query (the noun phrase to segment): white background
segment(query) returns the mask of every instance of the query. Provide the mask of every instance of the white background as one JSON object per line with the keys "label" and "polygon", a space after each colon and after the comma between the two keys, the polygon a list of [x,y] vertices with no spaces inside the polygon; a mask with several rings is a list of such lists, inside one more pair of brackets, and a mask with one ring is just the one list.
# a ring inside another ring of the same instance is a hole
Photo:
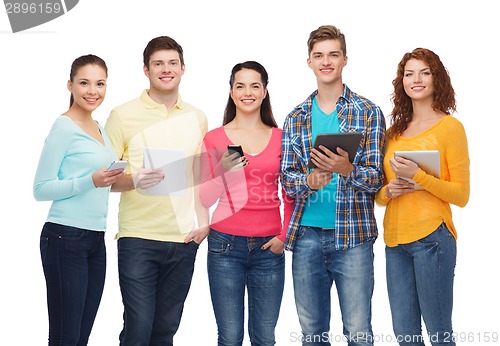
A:
{"label": "white background", "polygon": [[[142,52],[149,39],[162,35],[173,36],[185,49],[186,72],[181,85],[181,97],[207,112],[210,130],[220,125],[228,93],[228,80],[233,64],[247,60],[257,60],[265,66],[270,76],[269,90],[277,121],[281,126],[287,113],[315,89],[315,77],[306,65],[307,52],[306,43],[309,32],[324,24],[335,24],[346,34],[349,61],[344,70],[344,81],[353,90],[377,103],[387,116],[391,110],[390,96],[397,65],[404,53],[418,47],[430,48],[439,55],[450,73],[457,96],[459,112],[455,115],[465,126],[468,136],[471,161],[471,198],[466,208],[452,208],[459,235],[455,288],[454,328],[465,340],[459,344],[494,344],[487,337],[500,332],[498,288],[499,241],[498,208],[498,132],[499,126],[498,95],[498,35],[500,28],[493,1],[322,1],[194,1],[115,1],[83,0],[65,15],[41,26],[12,35],[6,13],[0,13],[0,100],[2,164],[0,179],[3,201],[1,211],[0,275],[2,287],[0,295],[0,345],[46,345],[48,329],[44,280],[39,253],[39,234],[50,204],[35,202],[32,196],[32,182],[43,142],[55,118],[68,108],[69,94],[66,87],[71,62],[78,56],[91,53],[101,56],[109,66],[108,92],[105,101],[93,115],[103,125],[112,108],[139,95],[149,84],[142,71]],[[177,345],[216,345],[216,328],[209,295],[206,271],[206,242],[199,249],[193,282],[179,331],[175,339]],[[107,241],[108,267],[106,286],[89,345],[117,345],[122,322],[122,307],[117,277],[116,241],[115,241],[118,195],[114,194],[110,200]],[[376,280],[373,301],[373,329],[379,344],[391,345],[392,330],[385,283],[384,243],[381,236],[375,245]],[[294,339],[300,332],[294,305],[290,266],[292,253],[287,253],[287,277],[281,313],[277,329],[277,345],[299,345]],[[338,338],[342,329],[334,288],[332,336]],[[376,208],[380,227],[384,210]]]}

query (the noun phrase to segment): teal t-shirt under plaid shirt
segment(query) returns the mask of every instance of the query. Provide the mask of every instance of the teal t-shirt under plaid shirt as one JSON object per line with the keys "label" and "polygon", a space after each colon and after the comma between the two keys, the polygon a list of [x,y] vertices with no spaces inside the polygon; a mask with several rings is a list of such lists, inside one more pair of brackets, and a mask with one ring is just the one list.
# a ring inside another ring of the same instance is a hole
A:
{"label": "teal t-shirt under plaid shirt", "polygon": [[[333,173],[331,182],[323,188],[310,195],[307,199],[300,225],[323,228],[335,228],[335,223],[336,195],[338,174]],[[320,109],[316,97],[314,97],[311,110],[312,128],[312,144],[315,141],[318,134],[329,133],[340,133],[338,115],[336,108],[332,113],[327,114]]]}

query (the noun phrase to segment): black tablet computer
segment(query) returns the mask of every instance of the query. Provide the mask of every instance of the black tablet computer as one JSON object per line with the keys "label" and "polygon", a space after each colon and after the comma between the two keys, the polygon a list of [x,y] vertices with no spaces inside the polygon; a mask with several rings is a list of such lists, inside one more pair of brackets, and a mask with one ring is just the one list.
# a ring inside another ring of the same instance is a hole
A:
{"label": "black tablet computer", "polygon": [[[314,148],[320,150],[318,146],[322,145],[326,147],[331,151],[338,154],[336,148],[339,147],[348,152],[349,156],[349,161],[352,163],[362,138],[362,132],[346,132],[344,133],[334,133],[318,134],[315,140],[314,144]],[[316,168],[315,164],[311,160],[307,163],[309,168]]]}

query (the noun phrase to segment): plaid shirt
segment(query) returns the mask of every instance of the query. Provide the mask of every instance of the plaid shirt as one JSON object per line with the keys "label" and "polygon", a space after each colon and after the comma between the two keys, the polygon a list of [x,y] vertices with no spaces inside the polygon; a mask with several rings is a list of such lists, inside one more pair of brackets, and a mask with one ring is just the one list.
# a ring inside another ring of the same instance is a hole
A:
{"label": "plaid shirt", "polygon": [[[363,137],[354,159],[352,172],[346,177],[339,175],[336,199],[335,248],[345,250],[361,244],[369,240],[375,240],[378,234],[374,211],[374,195],[382,185],[383,179],[383,155],[385,147],[385,120],[382,112],[379,107],[367,99],[351,91],[345,84],[344,91],[337,103],[336,107],[339,119],[340,132],[363,132]],[[287,250],[293,250],[307,197],[316,192],[308,186],[306,181],[309,170],[307,166],[312,148],[311,115],[312,100],[317,95],[317,89],[301,104],[294,108],[285,120],[283,131],[281,171],[283,185],[287,194],[296,200],[288,229],[285,246]]]}

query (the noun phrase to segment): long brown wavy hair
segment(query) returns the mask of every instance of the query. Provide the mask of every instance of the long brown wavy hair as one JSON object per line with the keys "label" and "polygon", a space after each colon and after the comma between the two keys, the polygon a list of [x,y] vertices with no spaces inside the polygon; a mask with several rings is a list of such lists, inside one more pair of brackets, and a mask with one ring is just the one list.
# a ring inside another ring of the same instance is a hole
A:
{"label": "long brown wavy hair", "polygon": [[445,68],[438,55],[429,49],[421,48],[416,48],[410,53],[405,53],[397,68],[397,76],[393,81],[394,91],[391,98],[393,103],[393,109],[390,115],[391,126],[387,132],[388,137],[393,138],[403,133],[407,128],[413,117],[413,106],[411,98],[407,95],[404,89],[403,82],[405,66],[409,60],[414,59],[422,61],[428,65],[433,76],[434,96],[432,104],[433,109],[449,115],[456,111],[455,93],[447,69]]}

